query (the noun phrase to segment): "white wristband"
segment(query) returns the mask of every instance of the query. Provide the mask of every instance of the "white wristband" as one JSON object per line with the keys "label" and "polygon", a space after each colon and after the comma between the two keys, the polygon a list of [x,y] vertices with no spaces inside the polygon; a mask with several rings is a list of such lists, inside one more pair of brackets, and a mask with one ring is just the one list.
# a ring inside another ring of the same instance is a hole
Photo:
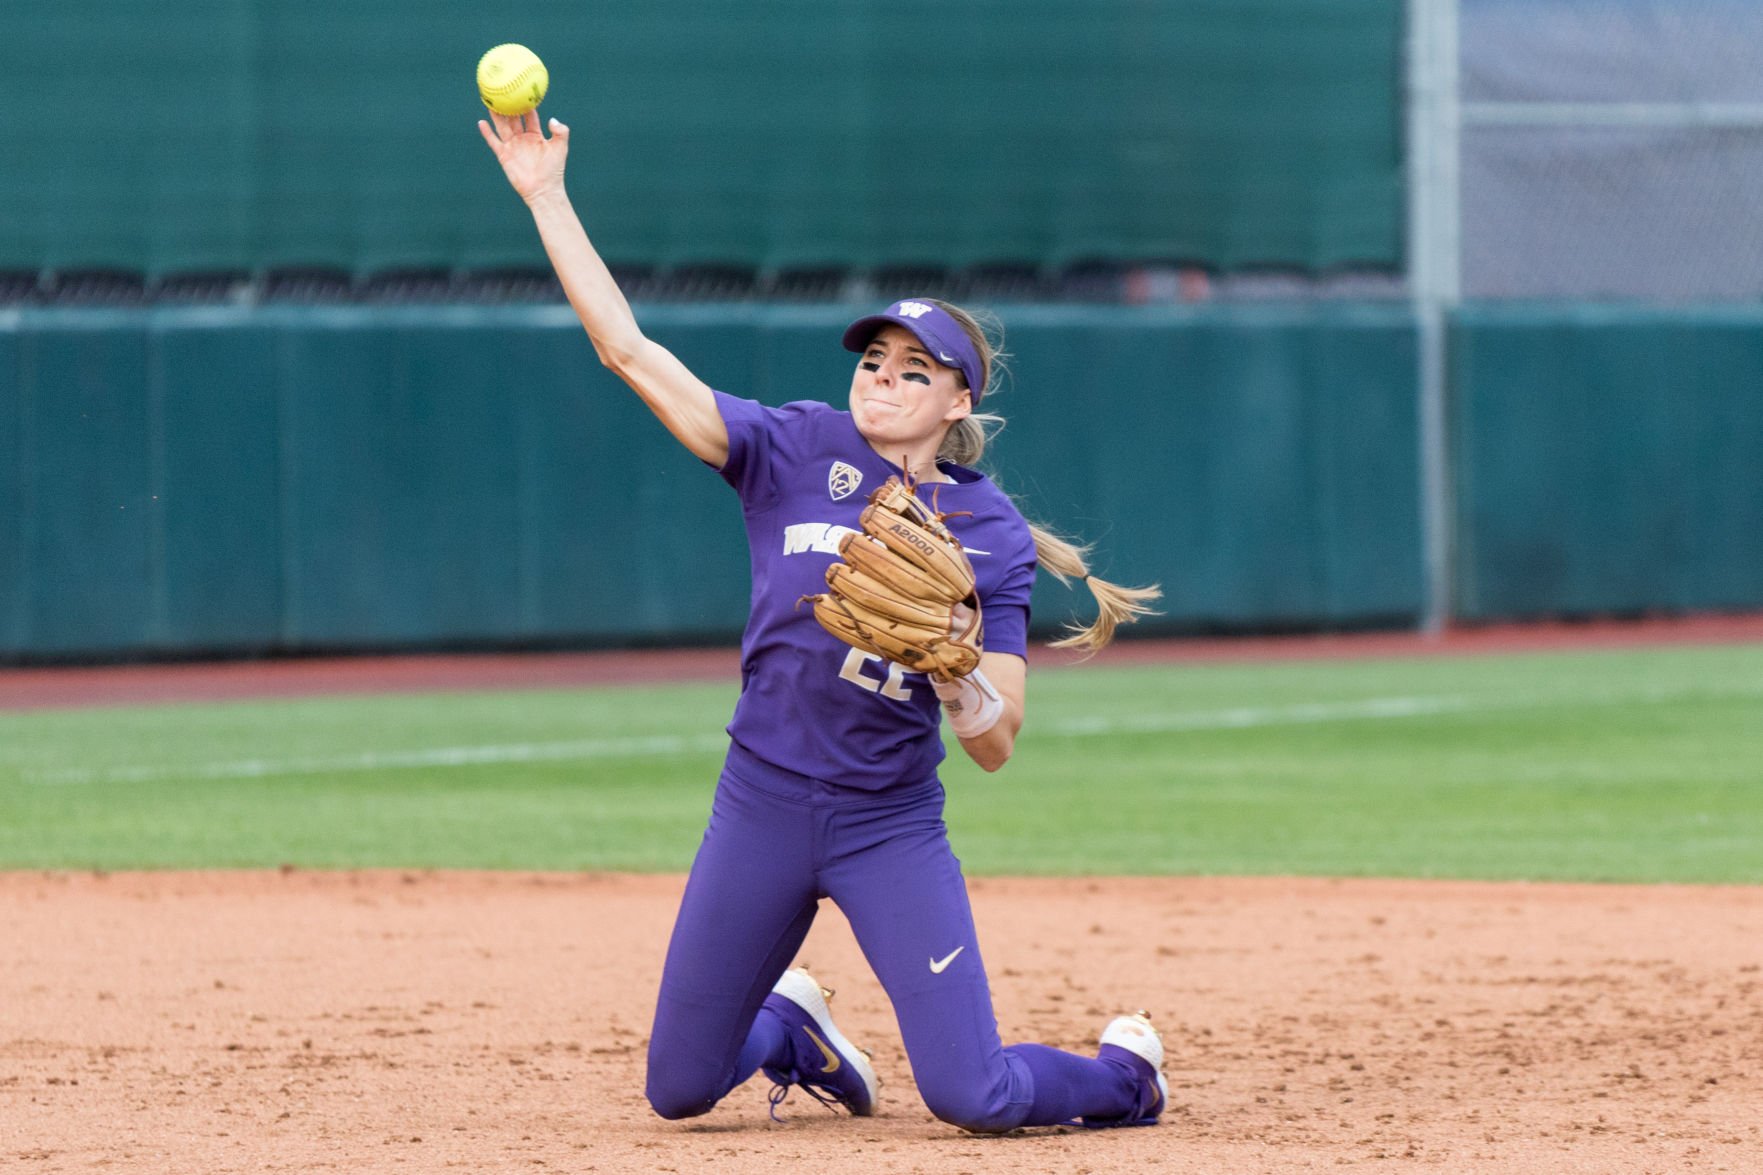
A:
{"label": "white wristband", "polygon": [[966,676],[946,682],[932,678],[931,683],[948,716],[950,727],[958,737],[965,739],[983,735],[995,726],[1004,714],[1003,699],[981,671],[976,669]]}

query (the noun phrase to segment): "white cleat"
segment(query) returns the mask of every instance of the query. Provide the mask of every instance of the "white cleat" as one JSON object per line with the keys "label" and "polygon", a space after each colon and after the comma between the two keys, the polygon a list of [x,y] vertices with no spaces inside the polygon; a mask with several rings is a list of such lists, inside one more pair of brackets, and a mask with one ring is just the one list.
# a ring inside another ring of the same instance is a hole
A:
{"label": "white cleat", "polygon": [[833,1023],[827,1003],[830,992],[820,986],[804,968],[787,970],[774,986],[765,1004],[783,1019],[788,1028],[791,1046],[796,1062],[793,1069],[765,1068],[765,1074],[776,1084],[772,1098],[773,1113],[791,1086],[801,1086],[809,1095],[826,1105],[840,1104],[856,1116],[873,1116],[879,1085],[868,1054],[851,1043]]}
{"label": "white cleat", "polygon": [[1165,1052],[1161,1036],[1151,1024],[1147,1014],[1141,1013],[1119,1016],[1110,1022],[1101,1035],[1098,1059],[1118,1061],[1132,1068],[1139,1078],[1134,1109],[1123,1118],[1106,1120],[1083,1118],[1083,1125],[1094,1127],[1155,1125],[1168,1102],[1168,1085],[1162,1070]]}

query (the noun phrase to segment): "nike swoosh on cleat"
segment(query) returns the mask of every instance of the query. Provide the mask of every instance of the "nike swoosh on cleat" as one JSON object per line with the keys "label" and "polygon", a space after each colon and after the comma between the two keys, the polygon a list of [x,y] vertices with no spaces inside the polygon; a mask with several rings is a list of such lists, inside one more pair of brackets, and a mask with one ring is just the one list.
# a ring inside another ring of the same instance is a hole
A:
{"label": "nike swoosh on cleat", "polygon": [[822,1074],[830,1074],[840,1069],[842,1064],[841,1060],[837,1054],[816,1034],[812,1028],[804,1027],[804,1031],[822,1054],[826,1063],[822,1070]]}
{"label": "nike swoosh on cleat", "polygon": [[964,949],[964,944],[939,961],[934,959],[929,960],[929,969],[934,974],[941,974]]}

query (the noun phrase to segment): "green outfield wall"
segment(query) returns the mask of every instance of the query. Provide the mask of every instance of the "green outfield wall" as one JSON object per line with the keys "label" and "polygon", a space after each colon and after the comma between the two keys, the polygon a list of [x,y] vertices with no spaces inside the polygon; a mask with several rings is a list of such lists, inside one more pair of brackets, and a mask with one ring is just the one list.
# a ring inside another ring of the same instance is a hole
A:
{"label": "green outfield wall", "polygon": [[459,0],[302,0],[189,0],[169,7],[130,0],[10,0],[4,34],[12,68],[0,71],[0,105],[22,114],[0,122],[0,270],[115,269],[148,274],[309,267],[356,271],[544,265],[535,237],[476,132],[475,61],[491,45],[512,40],[534,47],[551,69],[546,112],[572,124],[571,183],[608,259],[642,265],[722,264],[764,268],[1169,259],[1229,267],[1258,263],[1311,267],[1400,263],[1402,213],[1399,100],[1403,0],[1084,0],[971,0],[773,0],[759,5],[672,0],[610,5],[541,0],[514,9]]}
{"label": "green outfield wall", "polygon": [[[568,308],[26,310],[0,315],[0,658],[22,659],[474,645],[732,640],[743,625],[749,588],[744,538],[734,494],[675,443],[597,359]],[[1018,377],[987,402],[1011,420],[992,452],[995,471],[1032,516],[1098,544],[1098,570],[1122,582],[1161,582],[1167,594],[1164,630],[1412,623],[1422,607],[1417,498],[1413,321],[1398,307],[1296,306],[1191,309],[1003,307]],[[836,340],[858,307],[717,306],[645,307],[646,328],[719,388],[772,403],[804,398],[843,400],[853,362]],[[1044,579],[1035,600],[1043,632],[1082,610],[1088,600]]]}
{"label": "green outfield wall", "polygon": [[1456,521],[1455,593],[1457,614],[1472,619],[1567,615],[1763,608],[1763,309],[1755,307],[1688,309],[1487,305],[1467,308],[1456,317],[1450,341]]}

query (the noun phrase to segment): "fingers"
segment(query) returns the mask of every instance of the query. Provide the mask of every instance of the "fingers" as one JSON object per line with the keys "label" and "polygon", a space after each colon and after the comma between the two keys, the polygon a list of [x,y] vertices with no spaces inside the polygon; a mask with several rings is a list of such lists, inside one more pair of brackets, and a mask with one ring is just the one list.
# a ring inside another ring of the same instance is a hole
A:
{"label": "fingers", "polygon": [[[533,134],[545,139],[545,125],[536,109],[523,115],[509,117],[490,110],[489,121],[481,119],[476,122],[481,135],[493,150],[498,150],[512,139],[520,135]],[[567,145],[569,134],[569,127],[553,117],[549,122],[549,128],[554,138]]]}
{"label": "fingers", "polygon": [[504,139],[513,138],[524,132],[524,121],[523,116],[517,116],[497,115],[498,127]]}

